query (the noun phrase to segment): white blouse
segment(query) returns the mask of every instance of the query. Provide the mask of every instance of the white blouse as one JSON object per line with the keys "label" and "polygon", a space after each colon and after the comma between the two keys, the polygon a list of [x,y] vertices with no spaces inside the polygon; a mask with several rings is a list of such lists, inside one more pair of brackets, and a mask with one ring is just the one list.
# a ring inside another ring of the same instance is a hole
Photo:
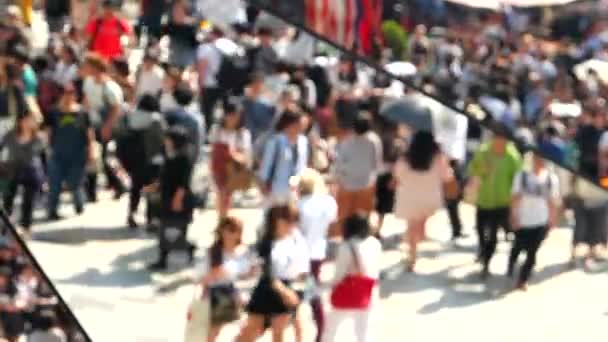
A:
{"label": "white blouse", "polygon": [[272,274],[279,279],[286,280],[296,280],[300,275],[309,273],[310,269],[310,259],[308,251],[308,245],[305,239],[302,235],[299,229],[294,229],[292,233],[286,237],[280,240],[274,241],[271,254],[272,264]]}
{"label": "white blouse", "polygon": [[[223,253],[223,262],[222,266],[224,269],[226,277],[209,285],[210,286],[233,283],[239,280],[239,278],[246,274],[251,270],[252,264],[252,259],[251,255],[244,246],[240,246],[233,253]],[[207,254],[202,262],[195,270],[194,279],[202,279],[210,270],[210,256]]]}
{"label": "white blouse", "polygon": [[369,237],[363,240],[357,239],[350,239],[342,243],[339,247],[335,263],[335,273],[332,283],[335,284],[341,281],[347,275],[356,272],[355,262],[351,248],[351,243],[356,251],[360,266],[360,272],[365,275],[374,279],[378,279],[380,271],[382,252],[382,247],[379,241],[373,237]]}
{"label": "white blouse", "polygon": [[328,194],[313,194],[315,195],[304,196],[299,200],[298,204],[300,215],[300,228],[307,241],[311,260],[322,260],[326,259],[327,239],[328,227],[336,220],[338,208],[335,199]]}

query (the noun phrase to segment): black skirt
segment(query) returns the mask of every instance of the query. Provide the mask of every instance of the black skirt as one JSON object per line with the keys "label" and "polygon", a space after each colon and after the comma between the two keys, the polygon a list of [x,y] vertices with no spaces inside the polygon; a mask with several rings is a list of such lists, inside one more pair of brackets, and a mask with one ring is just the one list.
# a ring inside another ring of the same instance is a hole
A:
{"label": "black skirt", "polygon": [[395,192],[390,186],[393,177],[391,172],[387,172],[382,174],[378,176],[376,183],[376,211],[380,214],[388,214],[393,212],[394,205],[395,201]]}
{"label": "black skirt", "polygon": [[[278,293],[272,288],[271,279],[267,277],[262,277],[254,289],[246,309],[248,313],[266,316],[272,316],[293,313],[296,308],[288,307],[283,301],[279,293]],[[292,281],[282,280],[282,281],[286,286],[290,287]]]}

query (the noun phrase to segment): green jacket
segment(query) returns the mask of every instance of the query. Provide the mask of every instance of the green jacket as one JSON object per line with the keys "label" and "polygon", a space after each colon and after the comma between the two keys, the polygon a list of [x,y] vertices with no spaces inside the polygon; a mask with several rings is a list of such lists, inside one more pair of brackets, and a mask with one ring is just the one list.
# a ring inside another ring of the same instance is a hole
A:
{"label": "green jacket", "polygon": [[518,171],[522,169],[523,161],[521,156],[514,144],[508,142],[504,156],[496,155],[491,149],[491,145],[486,143],[482,145],[476,153],[468,167],[468,175],[476,177],[480,180],[479,191],[477,199],[477,206],[482,209],[493,209],[502,208],[510,206],[513,179]]}

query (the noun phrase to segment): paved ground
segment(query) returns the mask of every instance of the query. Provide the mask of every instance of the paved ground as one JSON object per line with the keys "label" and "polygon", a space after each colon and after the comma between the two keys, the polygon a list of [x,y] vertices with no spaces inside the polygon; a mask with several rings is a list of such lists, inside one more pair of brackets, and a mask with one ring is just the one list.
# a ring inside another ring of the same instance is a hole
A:
{"label": "paved ground", "polygon": [[[429,224],[429,241],[423,245],[417,275],[404,273],[399,263],[402,253],[393,247],[384,253],[383,264],[386,276],[381,285],[382,301],[378,307],[374,341],[431,341],[451,339],[482,342],[492,333],[496,334],[495,341],[570,341],[577,337],[589,340],[600,340],[604,338],[608,321],[608,304],[606,300],[608,264],[597,264],[590,270],[570,270],[566,267],[570,229],[560,229],[554,232],[540,251],[538,270],[532,286],[527,293],[511,293],[512,283],[499,274],[504,274],[508,245],[503,243],[491,269],[497,276],[483,284],[477,276],[478,269],[473,260],[474,238],[455,245],[447,242],[449,235],[446,215],[442,212],[437,214]],[[155,258],[154,240],[144,234],[130,233],[124,228],[126,200],[116,202],[108,199],[89,207],[84,216],[71,218],[56,224],[40,224],[35,227],[35,239],[29,243],[33,252],[95,341],[179,341],[183,330],[185,312],[192,290],[189,284],[190,270],[183,268],[184,258],[174,257],[171,272],[154,276],[145,270],[145,264]],[[214,211],[198,213],[190,235],[201,245],[209,245],[215,223]],[[258,209],[239,209],[234,212],[246,222],[246,242],[252,242],[262,215]],[[396,234],[405,228],[399,221],[389,218],[386,225],[388,235]],[[236,324],[226,329],[220,341],[230,341],[238,329]],[[463,206],[462,211],[467,223],[468,231],[472,231],[472,209]],[[310,341],[315,328],[306,320],[306,331]],[[348,330],[344,330],[340,340],[353,340]],[[330,265],[324,269],[326,276],[332,272]],[[64,213],[71,216],[71,207],[66,207]],[[303,310],[306,318],[309,310]]]}
{"label": "paved ground", "polygon": [[[505,277],[497,276],[484,283],[477,278],[478,267],[474,262],[474,238],[464,241],[457,246],[447,242],[449,235],[446,215],[442,212],[437,214],[429,224],[429,241],[423,245],[417,274],[405,274],[399,264],[402,253],[395,249],[385,251],[383,262],[386,276],[381,285],[382,299],[377,308],[373,341],[485,341],[489,339],[498,342],[572,341],[576,339],[594,341],[604,341],[608,324],[608,303],[605,298],[608,288],[608,264],[597,264],[590,270],[571,270],[566,267],[570,234],[569,228],[556,230],[541,249],[534,284],[527,293],[511,293],[512,284]],[[155,258],[154,240],[144,234],[129,233],[124,227],[126,200],[115,202],[107,199],[87,208],[85,215],[53,224],[39,224],[34,227],[36,239],[28,243],[34,254],[95,341],[172,342],[181,341],[186,308],[192,293],[189,278],[190,270],[181,267],[183,260],[175,259],[170,273],[153,276],[145,270],[145,264]],[[191,237],[201,245],[209,245],[215,223],[214,212],[200,212],[191,230]],[[260,209],[239,209],[234,212],[247,223],[246,242],[253,242],[261,217]],[[491,271],[504,275],[508,245],[502,244]],[[400,233],[405,226],[389,217],[386,226],[388,235]],[[238,324],[226,328],[220,340],[230,342],[238,329]],[[472,209],[462,208],[468,232],[472,231]],[[44,25],[34,28],[40,47],[46,39]],[[311,341],[315,329],[305,318],[306,341]],[[349,327],[342,329],[340,341],[353,341]],[[332,270],[329,264],[324,270],[326,277]],[[64,214],[73,214],[68,206]],[[304,318],[310,314],[304,309]]]}

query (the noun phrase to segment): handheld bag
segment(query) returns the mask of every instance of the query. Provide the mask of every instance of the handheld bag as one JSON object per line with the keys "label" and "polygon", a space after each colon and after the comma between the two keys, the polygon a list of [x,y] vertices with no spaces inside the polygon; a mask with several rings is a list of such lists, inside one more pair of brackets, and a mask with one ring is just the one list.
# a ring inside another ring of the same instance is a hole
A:
{"label": "handheld bag", "polygon": [[189,306],[187,314],[187,320],[185,330],[184,342],[195,342],[206,341],[207,339],[210,322],[210,302],[208,296],[205,296],[202,286],[197,286],[192,300]]}
{"label": "handheld bag", "polygon": [[372,295],[373,289],[376,284],[376,280],[361,273],[360,262],[356,251],[353,245],[349,243],[350,248],[356,268],[356,273],[348,275],[341,280],[333,289],[331,295],[331,303],[334,308],[339,309],[364,309],[369,307]]}

